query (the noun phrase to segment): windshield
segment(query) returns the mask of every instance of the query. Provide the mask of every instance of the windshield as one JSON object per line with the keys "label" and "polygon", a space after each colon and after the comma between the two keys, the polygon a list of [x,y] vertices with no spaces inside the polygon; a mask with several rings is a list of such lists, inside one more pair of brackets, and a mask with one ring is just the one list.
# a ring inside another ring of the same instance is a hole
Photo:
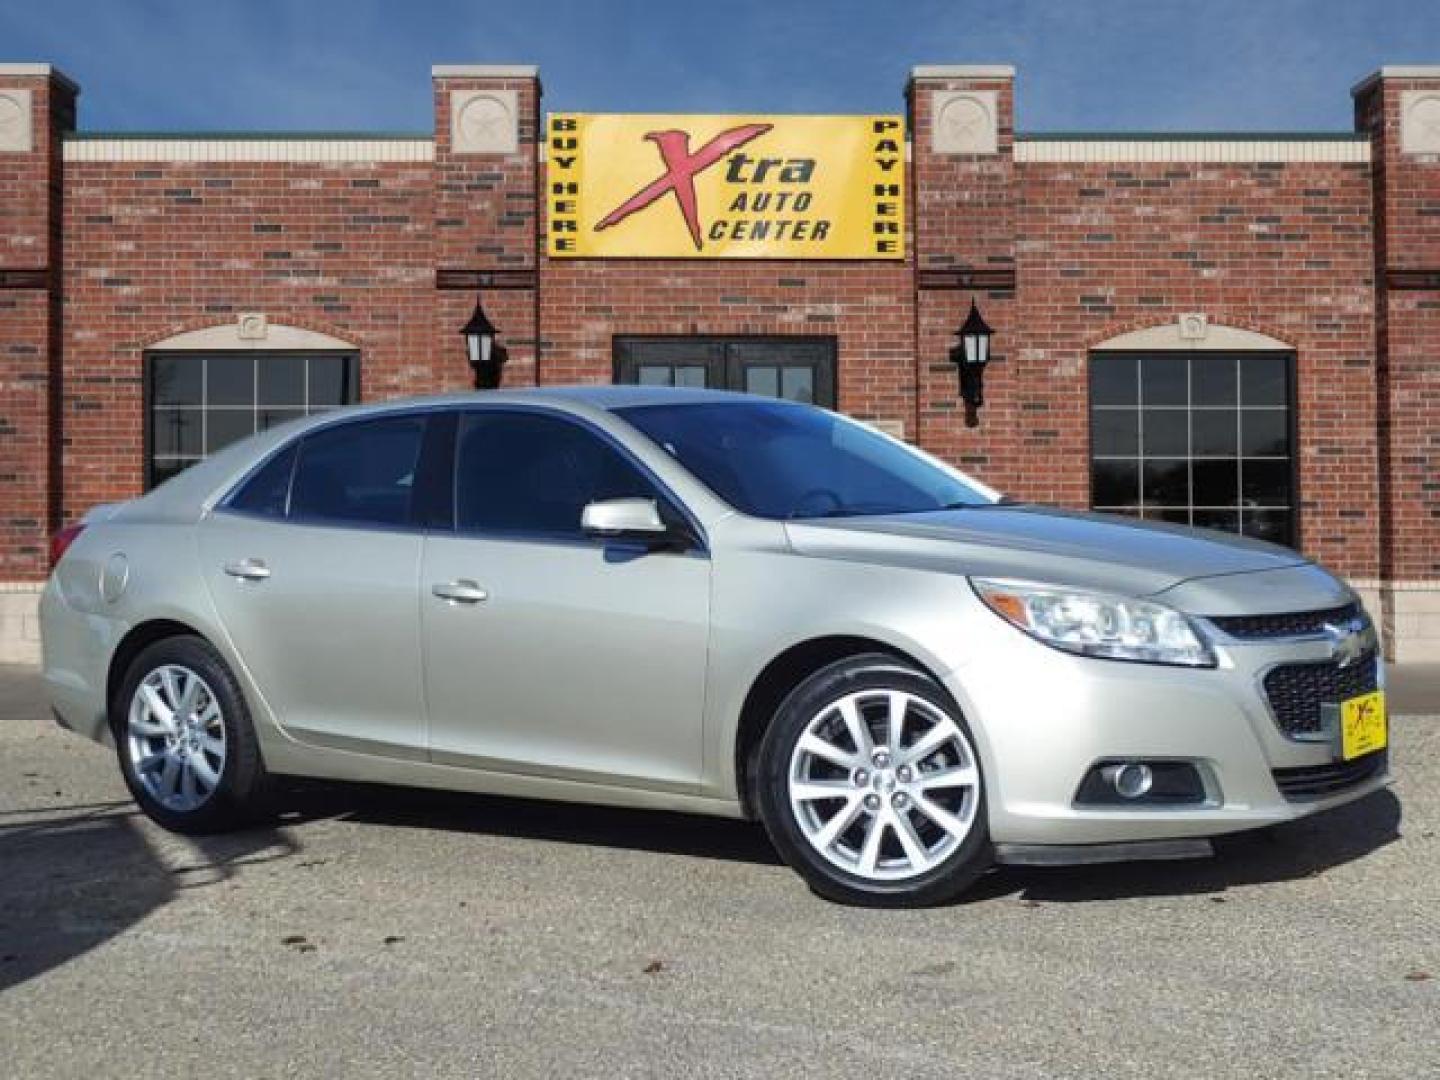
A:
{"label": "windshield", "polygon": [[815,408],[783,402],[758,400],[636,406],[617,410],[618,414],[668,452],[729,505],[750,515],[774,520],[923,512],[993,503],[993,498],[942,466],[856,422]]}

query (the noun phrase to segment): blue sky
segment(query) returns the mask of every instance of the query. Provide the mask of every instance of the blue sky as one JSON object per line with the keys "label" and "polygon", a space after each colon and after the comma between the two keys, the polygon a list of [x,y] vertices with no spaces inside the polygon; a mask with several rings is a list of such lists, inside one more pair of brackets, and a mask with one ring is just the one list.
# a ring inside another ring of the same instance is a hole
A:
{"label": "blue sky", "polygon": [[1022,130],[1349,130],[1351,83],[1383,63],[1440,63],[1440,0],[909,0],[592,2],[409,0],[0,0],[0,61],[53,61],[82,84],[81,128],[96,130],[249,129],[431,130],[428,70],[432,63],[523,62],[540,64],[547,108],[586,111],[715,112],[898,112],[905,75],[915,63],[1008,62],[1018,66],[1018,127]]}

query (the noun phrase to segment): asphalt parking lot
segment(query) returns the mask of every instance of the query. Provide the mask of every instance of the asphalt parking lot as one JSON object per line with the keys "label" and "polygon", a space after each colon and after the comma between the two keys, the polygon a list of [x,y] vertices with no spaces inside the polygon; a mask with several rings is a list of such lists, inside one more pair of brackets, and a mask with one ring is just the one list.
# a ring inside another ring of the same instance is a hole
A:
{"label": "asphalt parking lot", "polygon": [[295,791],[277,828],[221,838],[186,840],[157,831],[130,804],[108,751],[51,726],[33,672],[0,668],[0,1076],[120,1076],[732,1077],[745,1076],[1063,1077],[1198,1076],[1412,1077],[1440,1075],[1440,715],[1435,683],[1411,682],[1393,725],[1396,787],[1328,816],[1226,844],[1216,860],[1078,870],[997,870],[965,904],[922,912],[841,909],[816,899],[778,862],[759,828],[733,822],[413,792],[331,787]]}

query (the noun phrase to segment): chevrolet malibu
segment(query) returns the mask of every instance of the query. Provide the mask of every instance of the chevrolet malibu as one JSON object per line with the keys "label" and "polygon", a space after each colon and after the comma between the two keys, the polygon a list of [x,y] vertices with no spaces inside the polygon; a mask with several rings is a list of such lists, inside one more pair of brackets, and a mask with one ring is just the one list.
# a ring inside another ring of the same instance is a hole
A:
{"label": "chevrolet malibu", "polygon": [[41,600],[45,678],[60,725],[115,747],[124,781],[149,817],[181,833],[236,829],[265,813],[277,776],[308,776],[758,818],[787,862],[825,898],[909,907],[954,899],[994,862],[1059,864],[1208,854],[1211,836],[1281,823],[1350,802],[1388,783],[1386,714],[1375,630],[1349,587],[1291,550],[1208,531],[1017,504],[923,453],[857,422],[806,405],[707,391],[596,387],[460,396],[357,408],[296,421],[231,447],[129,504],[100,508],[56,538],[56,567]]}

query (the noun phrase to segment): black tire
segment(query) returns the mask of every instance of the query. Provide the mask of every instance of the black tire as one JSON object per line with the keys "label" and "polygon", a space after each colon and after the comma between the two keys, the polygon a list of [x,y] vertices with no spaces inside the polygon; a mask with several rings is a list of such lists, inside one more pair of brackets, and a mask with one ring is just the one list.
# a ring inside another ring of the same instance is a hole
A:
{"label": "black tire", "polygon": [[[139,653],[131,664],[109,711],[121,773],[136,803],[153,820],[172,832],[199,835],[232,831],[256,824],[271,813],[272,781],[265,767],[247,705],[236,679],[223,659],[207,641],[197,636],[177,636],[154,642]],[[168,665],[184,667],[200,676],[220,709],[225,741],[225,754],[218,780],[203,803],[183,813],[161,803],[140,778],[128,748],[130,707],[139,687],[150,674]]]}
{"label": "black tire", "polygon": [[[750,764],[752,786],[765,827],[782,858],[805,879],[815,893],[834,902],[861,906],[905,908],[933,906],[954,901],[992,865],[993,853],[989,839],[985,781],[970,729],[950,695],[930,677],[903,661],[884,654],[864,654],[834,662],[803,680],[779,707]],[[852,694],[875,690],[900,690],[920,699],[955,722],[972,749],[973,765],[980,777],[968,833],[942,861],[921,873],[899,880],[876,880],[845,870],[820,853],[805,834],[790,803],[790,768],[795,748],[810,722],[832,705]]]}

